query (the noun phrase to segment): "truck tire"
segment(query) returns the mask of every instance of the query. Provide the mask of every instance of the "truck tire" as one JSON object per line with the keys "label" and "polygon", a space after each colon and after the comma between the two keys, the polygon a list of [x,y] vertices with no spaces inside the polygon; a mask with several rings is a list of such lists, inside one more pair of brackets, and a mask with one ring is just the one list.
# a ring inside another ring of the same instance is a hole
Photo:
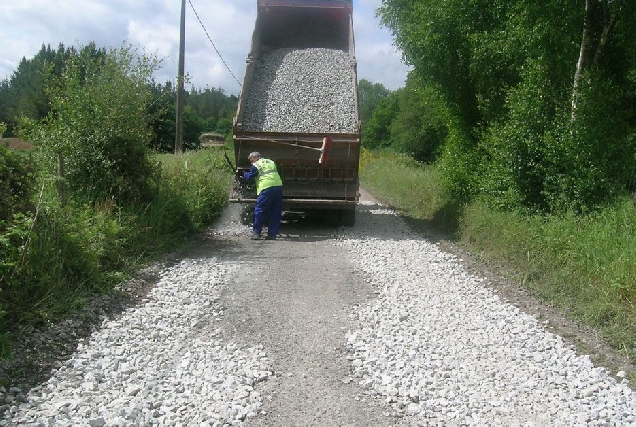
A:
{"label": "truck tire", "polygon": [[329,227],[339,227],[341,224],[341,218],[340,213],[338,210],[332,209],[325,209],[323,212],[323,220],[325,225]]}
{"label": "truck tire", "polygon": [[345,209],[340,212],[340,221],[342,225],[349,227],[351,227],[355,225],[355,209]]}
{"label": "truck tire", "polygon": [[248,205],[242,204],[244,205],[241,205],[240,217],[240,221],[241,225],[250,225],[250,227],[253,223],[253,215],[254,209],[252,205]]}

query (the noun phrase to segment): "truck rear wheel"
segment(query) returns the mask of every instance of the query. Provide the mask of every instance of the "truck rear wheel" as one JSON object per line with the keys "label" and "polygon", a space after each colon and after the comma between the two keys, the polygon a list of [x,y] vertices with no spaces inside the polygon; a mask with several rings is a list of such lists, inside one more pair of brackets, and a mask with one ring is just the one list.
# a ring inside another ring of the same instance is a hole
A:
{"label": "truck rear wheel", "polygon": [[332,209],[325,209],[323,212],[323,218],[324,224],[330,227],[337,227],[341,225],[341,220],[340,213],[338,210]]}
{"label": "truck rear wheel", "polygon": [[345,209],[340,212],[340,221],[342,225],[349,227],[351,227],[355,225],[355,209]]}
{"label": "truck rear wheel", "polygon": [[244,204],[242,206],[241,204],[240,221],[241,225],[252,225],[253,223],[253,214],[254,208],[252,205]]}

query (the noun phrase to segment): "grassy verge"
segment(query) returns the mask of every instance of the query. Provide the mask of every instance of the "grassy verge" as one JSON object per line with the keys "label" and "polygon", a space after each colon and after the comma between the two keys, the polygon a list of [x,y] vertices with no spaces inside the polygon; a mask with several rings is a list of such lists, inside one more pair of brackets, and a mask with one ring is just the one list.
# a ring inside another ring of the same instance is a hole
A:
{"label": "grassy verge", "polygon": [[194,233],[212,222],[221,212],[227,201],[227,193],[231,176],[226,170],[221,148],[213,148],[180,155],[155,155],[156,171],[149,186],[151,192],[144,201],[131,206],[118,206],[111,198],[91,205],[68,203],[62,206],[57,198],[53,181],[44,179],[38,185],[39,197],[31,211],[0,221],[0,353],[7,354],[13,335],[33,326],[57,320],[71,312],[92,295],[111,291],[114,283],[122,280],[143,263],[169,251],[174,251]]}
{"label": "grassy verge", "polygon": [[402,156],[364,152],[361,165],[361,179],[363,186],[385,201],[403,211],[406,215],[423,220],[436,230],[444,232],[448,237],[460,241],[489,262],[498,265],[503,265],[518,273],[525,287],[545,301],[558,307],[573,319],[596,329],[613,348],[636,362],[636,211],[628,199],[592,216],[542,217],[495,211],[478,202],[462,207],[445,196],[436,168],[420,165]]}

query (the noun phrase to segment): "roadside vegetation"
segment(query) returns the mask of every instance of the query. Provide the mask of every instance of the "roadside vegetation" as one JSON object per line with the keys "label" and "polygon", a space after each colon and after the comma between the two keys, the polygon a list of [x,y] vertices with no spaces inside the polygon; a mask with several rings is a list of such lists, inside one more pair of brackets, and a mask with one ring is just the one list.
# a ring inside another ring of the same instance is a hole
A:
{"label": "roadside vegetation", "polygon": [[361,167],[361,181],[363,186],[384,202],[389,204],[405,215],[422,221],[428,228],[461,245],[490,265],[496,266],[545,302],[558,308],[573,320],[592,327],[616,350],[636,362],[636,210],[630,197],[626,195],[613,204],[586,215],[568,213],[561,215],[528,214],[522,211],[505,211],[494,209],[481,200],[459,203],[443,187],[439,166],[422,164],[405,155],[383,151],[363,151]]}
{"label": "roadside vegetation", "polygon": [[[177,249],[193,234],[212,222],[225,207],[230,177],[223,155],[224,147],[214,147],[175,154],[162,153],[154,126],[165,117],[150,77],[158,62],[129,46],[104,51],[90,45],[67,54],[57,73],[53,73],[51,64],[42,67],[38,73],[50,71],[43,86],[47,107],[42,117],[24,114],[15,117],[13,125],[21,138],[33,144],[31,151],[11,151],[0,141],[0,295],[0,354],[7,355],[13,339],[23,331],[58,320],[81,306],[91,296],[112,291],[113,285],[130,276],[134,270],[150,260]],[[220,118],[209,116],[206,130],[213,131]],[[0,140],[9,126],[0,122]],[[30,105],[31,97],[24,95],[22,105]],[[191,148],[199,145],[197,140],[190,140]]]}

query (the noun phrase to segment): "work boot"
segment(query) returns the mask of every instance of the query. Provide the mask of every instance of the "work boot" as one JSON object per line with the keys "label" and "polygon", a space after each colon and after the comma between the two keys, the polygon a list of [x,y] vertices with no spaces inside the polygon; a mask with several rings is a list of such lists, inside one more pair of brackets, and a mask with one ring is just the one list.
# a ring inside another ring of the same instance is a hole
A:
{"label": "work boot", "polygon": [[253,233],[251,237],[251,240],[260,240],[261,238],[261,234],[259,233]]}
{"label": "work boot", "polygon": [[275,240],[276,238],[276,236],[274,235],[267,235],[265,239],[268,240]]}

